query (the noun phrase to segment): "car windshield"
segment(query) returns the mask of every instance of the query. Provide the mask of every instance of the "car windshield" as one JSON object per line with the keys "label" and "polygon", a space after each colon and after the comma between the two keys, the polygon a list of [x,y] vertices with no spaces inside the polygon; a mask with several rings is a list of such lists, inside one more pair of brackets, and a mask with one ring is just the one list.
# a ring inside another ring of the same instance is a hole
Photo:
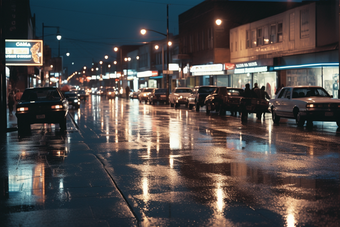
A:
{"label": "car windshield", "polygon": [[293,96],[292,98],[310,97],[314,96],[315,97],[330,97],[330,96],[327,92],[327,91],[322,88],[318,88],[313,87],[309,88],[294,88],[293,91]]}
{"label": "car windshield", "polygon": [[112,88],[110,88],[106,90],[109,92],[114,92],[116,90]]}
{"label": "car windshield", "polygon": [[155,90],[156,95],[157,94],[161,94],[159,93],[165,94],[166,93],[166,89],[159,89]]}
{"label": "car windshield", "polygon": [[229,89],[227,90],[228,94],[228,95],[235,96],[242,96],[243,92],[243,89]]}
{"label": "car windshield", "polygon": [[61,98],[59,92],[55,89],[27,89],[29,90],[25,90],[21,98],[21,101],[27,101],[52,100],[60,100]]}
{"label": "car windshield", "polygon": [[70,97],[77,97],[77,94],[76,93],[66,92],[64,96],[67,98]]}
{"label": "car windshield", "polygon": [[142,92],[152,92],[154,90],[152,89],[146,89]]}
{"label": "car windshield", "polygon": [[215,87],[200,87],[198,92],[201,93],[211,93],[217,88]]}
{"label": "car windshield", "polygon": [[175,93],[190,93],[193,91],[190,89],[176,89]]}

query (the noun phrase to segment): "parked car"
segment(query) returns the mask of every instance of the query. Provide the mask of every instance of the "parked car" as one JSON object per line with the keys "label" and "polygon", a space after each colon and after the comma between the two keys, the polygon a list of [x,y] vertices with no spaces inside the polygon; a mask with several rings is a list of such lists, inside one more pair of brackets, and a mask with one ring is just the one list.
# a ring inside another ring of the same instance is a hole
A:
{"label": "parked car", "polygon": [[313,123],[313,121],[335,121],[340,128],[340,99],[333,99],[327,92],[324,88],[317,86],[289,86],[287,87],[283,87],[278,93],[275,98],[269,101],[269,110],[272,114],[273,123],[278,124],[281,118],[288,118],[295,119],[298,126],[303,126],[307,120],[307,126],[311,126]]}
{"label": "parked car", "polygon": [[109,88],[105,89],[105,96],[109,99],[115,98],[116,96],[115,89],[113,88]]}
{"label": "parked car", "polygon": [[191,95],[192,91],[193,90],[187,87],[176,87],[173,92],[169,95],[169,102],[172,108],[174,105],[176,108],[180,106],[182,104],[186,104],[184,105],[188,106],[188,97]]}
{"label": "parked car", "polygon": [[167,103],[168,102],[167,95],[167,90],[163,88],[156,88],[149,94],[148,99],[149,104],[157,104],[155,103],[160,102]]}
{"label": "parked car", "polygon": [[196,111],[198,112],[200,108],[204,106],[205,98],[214,91],[217,87],[215,86],[209,85],[205,85],[207,86],[196,86],[193,90],[191,95],[189,95],[188,100],[188,105],[189,109],[191,109],[195,106]]}
{"label": "parked car", "polygon": [[77,109],[79,108],[80,104],[80,100],[78,94],[75,92],[68,91],[70,92],[65,92],[64,95],[67,100],[68,100],[69,106],[69,107],[71,106]]}
{"label": "parked car", "polygon": [[30,124],[39,123],[58,123],[61,130],[66,130],[66,117],[68,113],[69,104],[67,100],[58,88],[52,87],[45,87],[43,88],[29,88],[25,89],[21,98],[16,107],[16,111],[17,123],[19,133],[25,132],[30,130]]}
{"label": "parked car", "polygon": [[209,114],[211,110],[212,111],[216,111],[221,115],[225,115],[226,111],[230,111],[232,115],[233,115],[239,111],[240,103],[241,100],[243,96],[243,89],[239,88],[225,87],[217,87],[213,92],[206,97],[205,101],[206,109],[206,113]]}
{"label": "parked car", "polygon": [[143,88],[141,88],[136,91],[130,93],[129,95],[131,99],[138,99],[138,95],[145,89]]}
{"label": "parked car", "polygon": [[148,99],[149,94],[153,91],[153,88],[144,88],[138,96],[139,102],[142,103],[140,102],[145,101],[146,104]]}

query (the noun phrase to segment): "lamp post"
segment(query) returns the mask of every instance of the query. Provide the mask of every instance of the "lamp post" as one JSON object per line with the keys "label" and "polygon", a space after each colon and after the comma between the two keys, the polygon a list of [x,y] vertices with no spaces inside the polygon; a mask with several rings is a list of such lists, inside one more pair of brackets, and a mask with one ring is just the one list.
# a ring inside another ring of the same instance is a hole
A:
{"label": "lamp post", "polygon": [[[45,28],[56,28],[57,30],[56,37],[58,41],[58,58],[60,58],[60,41],[62,37],[59,30],[61,28],[58,26],[47,26],[43,24],[45,23],[42,23],[42,34],[43,46],[44,44],[44,32]],[[61,63],[59,70],[59,86],[61,86],[61,82],[62,70],[63,66],[62,68],[62,60],[60,60],[60,65]],[[61,72],[60,70],[61,68]]]}
{"label": "lamp post", "polygon": [[[140,33],[143,35],[145,35],[147,32],[148,31],[154,32],[161,35],[166,36],[167,44],[167,70],[168,72],[168,67],[170,60],[169,61],[170,56],[169,49],[169,6],[167,3],[167,29],[166,34],[161,32],[156,31],[151,29],[147,29],[145,28],[141,29]],[[166,81],[167,98],[168,100],[169,94],[169,75],[167,72],[165,75]],[[163,79],[164,77],[164,70],[163,72]],[[162,83],[162,87],[164,86]]]}

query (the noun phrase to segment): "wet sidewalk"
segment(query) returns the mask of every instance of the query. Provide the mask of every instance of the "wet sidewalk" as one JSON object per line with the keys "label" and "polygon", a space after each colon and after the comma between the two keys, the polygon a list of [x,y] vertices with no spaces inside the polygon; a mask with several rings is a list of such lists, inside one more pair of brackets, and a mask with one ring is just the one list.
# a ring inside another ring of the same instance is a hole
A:
{"label": "wet sidewalk", "polygon": [[1,185],[2,190],[0,204],[0,214],[1,226],[137,226],[137,220],[127,203],[110,176],[106,171],[103,164],[95,154],[86,145],[82,136],[76,128],[71,118],[68,117],[66,134],[62,133],[53,125],[36,124],[31,126],[32,134],[19,139],[16,127],[16,116],[8,116],[8,133],[1,137],[0,153]]}

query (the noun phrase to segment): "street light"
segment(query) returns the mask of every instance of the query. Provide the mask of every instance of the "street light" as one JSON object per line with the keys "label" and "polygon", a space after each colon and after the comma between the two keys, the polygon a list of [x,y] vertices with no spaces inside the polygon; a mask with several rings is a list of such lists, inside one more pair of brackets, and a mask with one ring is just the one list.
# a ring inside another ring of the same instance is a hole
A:
{"label": "street light", "polygon": [[[44,44],[44,29],[47,28],[56,28],[57,30],[56,37],[58,41],[58,57],[60,57],[60,41],[62,37],[59,30],[59,26],[45,26],[43,22],[42,24],[42,36],[43,46]],[[60,60],[61,65],[60,69],[61,67],[61,72],[59,72],[59,86],[61,86],[61,82],[62,70],[63,66],[62,68],[62,60]]]}
{"label": "street light", "polygon": [[[170,54],[169,51],[169,6],[167,3],[167,29],[166,34],[164,33],[149,29],[144,28],[140,30],[140,32],[142,35],[146,35],[147,31],[156,32],[154,33],[160,34],[164,36],[166,36],[167,42],[167,71],[169,71],[168,68]],[[168,100],[169,94],[169,75],[170,74],[166,73],[166,82],[167,98]],[[163,72],[163,79],[164,77],[164,70]],[[162,87],[164,86],[162,83]]]}

